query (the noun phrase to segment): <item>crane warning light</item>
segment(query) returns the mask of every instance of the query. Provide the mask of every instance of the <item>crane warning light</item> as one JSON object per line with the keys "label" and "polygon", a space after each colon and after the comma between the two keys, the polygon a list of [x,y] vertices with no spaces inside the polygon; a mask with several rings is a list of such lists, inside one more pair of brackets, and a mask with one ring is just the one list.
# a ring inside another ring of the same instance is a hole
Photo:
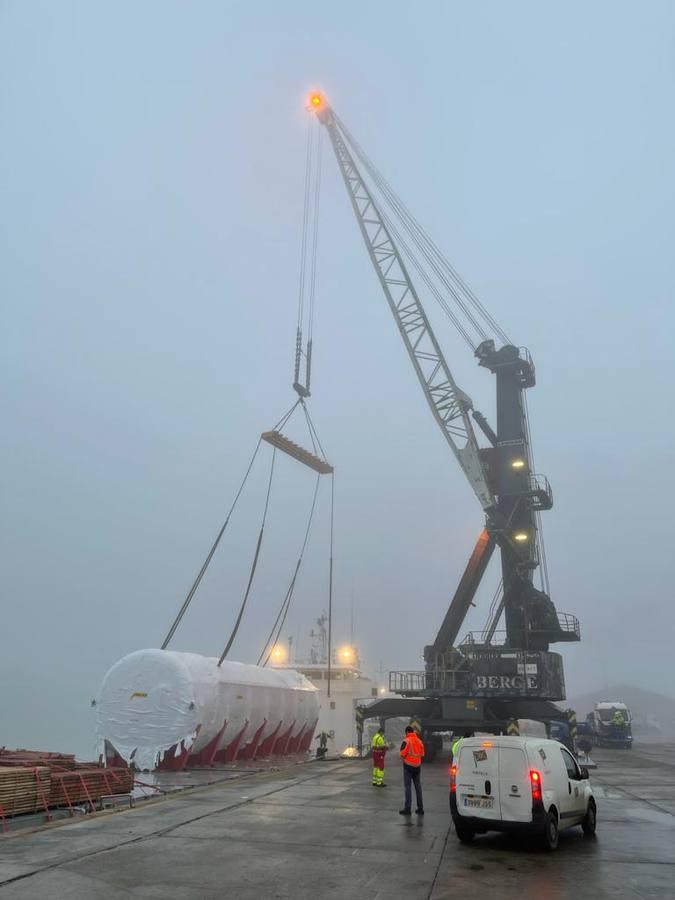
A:
{"label": "crane warning light", "polygon": [[511,467],[514,469],[519,470],[525,467],[525,462],[522,458],[517,458],[511,461]]}
{"label": "crane warning light", "polygon": [[528,532],[523,531],[518,532],[514,533],[513,537],[515,541],[521,543],[526,542],[529,538]]}
{"label": "crane warning light", "polygon": [[318,91],[314,91],[309,95],[307,108],[316,112],[320,111],[326,107],[326,101],[324,95]]}

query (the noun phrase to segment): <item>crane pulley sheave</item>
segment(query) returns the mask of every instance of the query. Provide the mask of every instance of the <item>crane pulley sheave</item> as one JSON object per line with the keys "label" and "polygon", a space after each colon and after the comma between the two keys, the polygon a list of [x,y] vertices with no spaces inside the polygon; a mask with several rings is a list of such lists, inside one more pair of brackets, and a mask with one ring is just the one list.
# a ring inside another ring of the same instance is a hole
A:
{"label": "crane pulley sheave", "polygon": [[327,130],[348,194],[371,260],[432,413],[459,463],[483,509],[489,514],[495,507],[495,499],[489,486],[487,476],[469,414],[472,408],[471,400],[456,384],[402,257],[382,214],[359,170],[335,115],[323,99],[317,104],[312,100],[317,117]]}

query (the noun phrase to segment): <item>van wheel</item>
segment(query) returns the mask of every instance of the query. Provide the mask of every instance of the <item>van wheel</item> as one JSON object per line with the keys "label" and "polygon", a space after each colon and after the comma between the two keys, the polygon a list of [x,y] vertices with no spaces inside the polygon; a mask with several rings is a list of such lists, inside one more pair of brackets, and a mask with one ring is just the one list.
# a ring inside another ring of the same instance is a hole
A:
{"label": "van wheel", "polygon": [[557,849],[559,837],[559,829],[557,813],[553,809],[548,812],[546,817],[543,834],[543,842],[545,849],[552,851]]}
{"label": "van wheel", "polygon": [[475,832],[471,828],[461,825],[455,825],[456,833],[458,838],[460,842],[464,843],[468,843],[472,842],[475,836]]}
{"label": "van wheel", "polygon": [[588,836],[593,836],[596,831],[596,821],[597,813],[595,803],[591,800],[589,803],[586,814],[581,824],[582,829],[584,834]]}

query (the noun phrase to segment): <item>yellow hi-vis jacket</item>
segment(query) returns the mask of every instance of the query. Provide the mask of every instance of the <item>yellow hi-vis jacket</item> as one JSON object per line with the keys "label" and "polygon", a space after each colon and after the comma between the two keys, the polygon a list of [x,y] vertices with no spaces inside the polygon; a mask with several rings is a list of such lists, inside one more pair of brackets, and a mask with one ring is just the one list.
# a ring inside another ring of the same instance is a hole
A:
{"label": "yellow hi-vis jacket", "polygon": [[384,736],[378,732],[373,737],[371,745],[371,749],[376,750],[384,750],[388,749],[388,744]]}

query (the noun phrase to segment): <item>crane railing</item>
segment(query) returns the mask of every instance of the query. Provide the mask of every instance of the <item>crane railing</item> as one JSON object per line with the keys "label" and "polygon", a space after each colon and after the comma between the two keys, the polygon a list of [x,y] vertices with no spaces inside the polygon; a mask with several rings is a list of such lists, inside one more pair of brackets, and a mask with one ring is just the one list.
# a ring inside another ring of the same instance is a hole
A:
{"label": "crane railing", "polygon": [[[468,631],[458,646],[462,650],[469,650],[475,647],[499,647],[505,644],[507,632],[503,630],[496,630],[486,637],[486,631]],[[567,640],[580,639],[580,624],[577,617],[569,613],[557,612],[557,618],[559,630],[566,635]],[[532,635],[537,632],[538,628],[531,628]]]}
{"label": "crane railing", "polygon": [[394,693],[412,695],[431,690],[457,691],[466,690],[470,687],[471,674],[465,669],[446,669],[444,670],[414,671],[390,671],[389,676],[389,690]]}

